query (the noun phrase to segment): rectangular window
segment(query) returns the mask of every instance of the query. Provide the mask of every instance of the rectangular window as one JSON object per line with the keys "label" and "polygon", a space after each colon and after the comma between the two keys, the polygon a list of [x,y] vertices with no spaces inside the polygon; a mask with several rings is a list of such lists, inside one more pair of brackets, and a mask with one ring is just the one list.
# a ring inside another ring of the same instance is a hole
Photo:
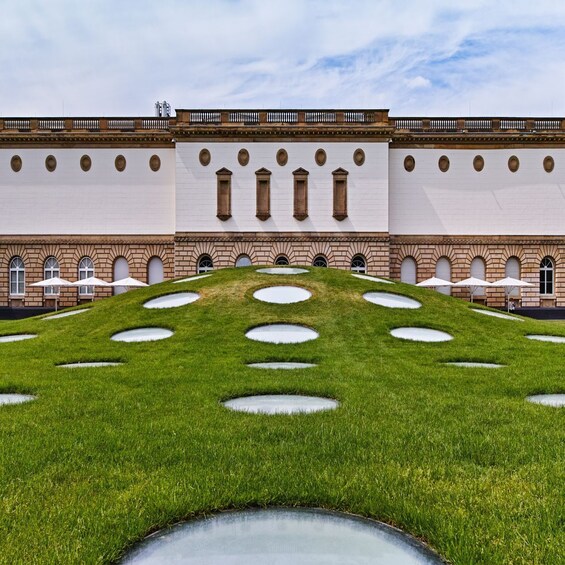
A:
{"label": "rectangular window", "polygon": [[256,171],[256,217],[263,221],[267,220],[271,216],[270,211],[270,180],[271,172],[264,168]]}
{"label": "rectangular window", "polygon": [[333,216],[336,220],[341,221],[345,219],[348,215],[347,208],[347,178],[348,172],[345,170],[340,168],[332,172],[333,178]]}
{"label": "rectangular window", "polygon": [[220,220],[225,221],[231,218],[231,178],[232,172],[225,168],[221,168],[217,173],[217,216]]}
{"label": "rectangular window", "polygon": [[293,172],[294,178],[294,218],[301,221],[308,217],[308,171],[300,168]]}

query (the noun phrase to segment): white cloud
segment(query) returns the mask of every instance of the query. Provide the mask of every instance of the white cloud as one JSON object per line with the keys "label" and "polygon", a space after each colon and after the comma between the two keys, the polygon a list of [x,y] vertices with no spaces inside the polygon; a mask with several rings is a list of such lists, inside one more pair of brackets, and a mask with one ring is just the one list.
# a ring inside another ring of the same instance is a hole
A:
{"label": "white cloud", "polygon": [[151,115],[155,99],[167,99],[175,107],[387,107],[393,115],[565,115],[565,99],[561,95],[565,82],[565,7],[556,1],[538,0],[534,5],[524,0],[468,0],[456,3],[451,0],[381,0],[311,0],[215,0],[203,1],[91,0],[3,0],[0,27],[0,115]]}

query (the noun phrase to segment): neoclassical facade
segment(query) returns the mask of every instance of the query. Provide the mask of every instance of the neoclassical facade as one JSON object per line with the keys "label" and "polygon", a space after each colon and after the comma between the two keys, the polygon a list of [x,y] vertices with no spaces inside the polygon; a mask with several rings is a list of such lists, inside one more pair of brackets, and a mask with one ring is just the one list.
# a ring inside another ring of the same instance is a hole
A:
{"label": "neoclassical facade", "polygon": [[[393,118],[384,110],[177,110],[175,118],[0,118],[0,307],[53,305],[56,289],[36,289],[29,284],[54,275],[73,280],[95,276],[110,281],[129,275],[151,283],[223,267],[254,264],[295,264],[338,267],[414,283],[435,276],[455,281],[474,276],[491,280],[512,276],[534,283],[513,298],[524,306],[565,306],[564,266],[565,250],[565,120],[550,118]],[[69,306],[92,298],[91,287],[61,289],[60,304]],[[491,288],[477,298],[495,307],[504,305],[504,291]],[[95,297],[108,296],[108,290],[96,289]]]}

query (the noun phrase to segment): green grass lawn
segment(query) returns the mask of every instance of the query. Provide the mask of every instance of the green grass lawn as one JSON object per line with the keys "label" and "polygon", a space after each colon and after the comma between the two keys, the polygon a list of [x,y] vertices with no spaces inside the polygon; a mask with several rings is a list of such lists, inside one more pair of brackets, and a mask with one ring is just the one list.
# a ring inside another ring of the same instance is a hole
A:
{"label": "green grass lawn", "polygon": [[[422,539],[453,564],[565,564],[565,409],[554,409],[525,402],[527,394],[565,391],[565,345],[530,341],[522,336],[529,333],[565,334],[565,326],[530,320],[515,322],[475,314],[468,303],[409,285],[387,285],[356,279],[349,272],[310,268],[308,275],[267,276],[246,268],[217,271],[207,278],[180,284],[164,283],[95,303],[87,313],[52,321],[35,318],[1,324],[1,334],[38,333],[38,339],[0,345],[0,391],[37,394],[37,401],[0,408],[0,559],[2,563],[106,563],[118,560],[130,546],[151,532],[181,520],[225,509],[275,505],[321,507],[355,513],[393,524]],[[308,415],[272,416],[237,413],[222,407],[221,400],[248,394],[278,392],[332,397],[342,403],[337,410]],[[296,345],[265,344],[245,339],[245,331],[255,325],[280,321],[302,323],[319,331],[318,340]],[[292,305],[269,305],[252,299],[254,289],[275,284],[298,284],[314,293],[309,301]],[[447,331],[455,337],[451,342],[425,344],[394,339],[388,330],[401,326],[423,326]],[[418,310],[392,310],[365,302],[363,292],[384,289],[416,298],[424,305]],[[120,343],[109,340],[115,332],[145,325],[174,329],[174,337],[150,343]],[[202,298],[186,307],[152,311],[141,307],[148,298],[181,290],[197,290]],[[271,360],[317,362],[318,367],[291,371],[258,370],[245,363]],[[56,364],[99,360],[124,361],[119,367],[63,369]],[[507,364],[501,369],[458,368],[441,364],[459,359]]]}

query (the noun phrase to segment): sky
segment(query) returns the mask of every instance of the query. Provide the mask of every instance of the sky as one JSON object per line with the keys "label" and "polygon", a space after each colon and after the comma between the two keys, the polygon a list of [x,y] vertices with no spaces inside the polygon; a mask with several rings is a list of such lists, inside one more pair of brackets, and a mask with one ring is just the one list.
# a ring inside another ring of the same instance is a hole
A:
{"label": "sky", "polygon": [[369,108],[390,109],[391,116],[565,116],[565,1],[555,0],[154,0],[0,0],[0,116],[152,116],[156,100],[168,100],[173,109],[280,108]]}

